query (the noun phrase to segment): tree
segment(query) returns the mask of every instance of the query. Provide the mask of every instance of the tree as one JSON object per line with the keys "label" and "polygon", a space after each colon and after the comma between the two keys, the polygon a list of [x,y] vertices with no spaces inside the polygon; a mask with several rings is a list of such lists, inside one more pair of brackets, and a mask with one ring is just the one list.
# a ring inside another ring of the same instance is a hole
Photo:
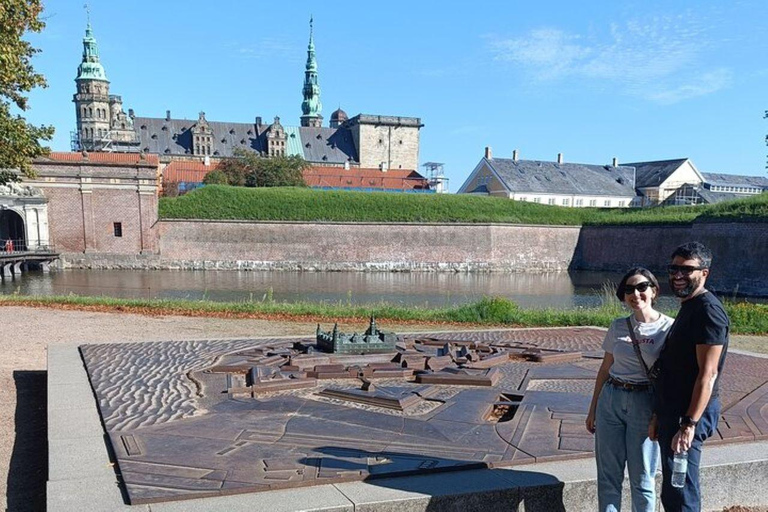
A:
{"label": "tree", "polygon": [[223,172],[219,170],[215,170],[206,174],[203,179],[203,184],[208,185],[218,184],[222,184],[226,185],[230,183],[229,182],[227,175]]}
{"label": "tree", "polygon": [[309,165],[301,156],[280,156],[268,158],[260,156],[252,151],[237,148],[234,150],[235,158],[224,160],[219,166],[221,171],[225,174],[230,185],[256,187],[306,186],[303,177],[303,172]]}
{"label": "tree", "polygon": [[21,38],[27,31],[39,32],[46,26],[39,18],[43,8],[40,0],[0,0],[0,170],[0,184],[18,180],[17,174],[10,170],[17,170],[28,176],[32,176],[31,160],[48,153],[49,149],[40,145],[40,140],[50,140],[54,131],[53,127],[30,125],[21,115],[12,113],[12,107],[25,112],[28,108],[27,93],[36,87],[47,87],[44,75],[35,72],[30,59],[39,51]]}

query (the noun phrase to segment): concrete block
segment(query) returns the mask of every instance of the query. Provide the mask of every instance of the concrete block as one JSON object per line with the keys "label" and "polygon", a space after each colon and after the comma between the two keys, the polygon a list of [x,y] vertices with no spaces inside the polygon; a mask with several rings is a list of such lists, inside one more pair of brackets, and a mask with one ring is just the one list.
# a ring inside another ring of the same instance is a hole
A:
{"label": "concrete block", "polygon": [[59,385],[51,384],[48,385],[48,410],[65,409],[91,409],[93,413],[98,414],[96,400],[89,383],[81,383],[79,384],[63,384]]}
{"label": "concrete block", "polygon": [[66,439],[57,439],[49,440],[49,462],[48,477],[49,481],[93,479],[116,479],[114,469],[109,459],[104,436],[88,438]]}
{"label": "concrete block", "polygon": [[220,497],[151,504],[150,508],[152,512],[316,512],[352,512],[356,510],[351,501],[332,485],[319,486],[262,492],[257,494],[245,494]]}
{"label": "concrete block", "polygon": [[437,510],[462,512],[481,511],[502,511],[517,510],[520,499],[519,490],[499,475],[497,470],[470,470],[406,477],[374,479],[363,482],[336,484],[337,488],[354,503],[355,512],[417,512]]}
{"label": "concrete block", "polygon": [[149,506],[129,506],[124,503],[117,481],[113,478],[90,478],[78,480],[71,480],[49,481],[47,485],[47,510],[59,512],[150,512]]}
{"label": "concrete block", "polygon": [[53,440],[78,439],[85,439],[103,436],[104,432],[99,417],[94,408],[72,409],[48,408],[48,438],[49,442]]}

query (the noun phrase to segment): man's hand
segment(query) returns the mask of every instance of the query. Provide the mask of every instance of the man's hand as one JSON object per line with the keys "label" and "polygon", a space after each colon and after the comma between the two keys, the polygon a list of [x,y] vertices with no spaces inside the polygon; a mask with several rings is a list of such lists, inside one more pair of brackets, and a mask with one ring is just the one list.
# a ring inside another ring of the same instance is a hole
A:
{"label": "man's hand", "polygon": [[648,436],[650,440],[655,441],[658,439],[658,419],[656,415],[657,414],[653,414],[649,423],[648,430]]}
{"label": "man's hand", "polygon": [[674,453],[678,453],[686,451],[690,448],[694,437],[695,427],[691,425],[681,426],[679,431],[674,436],[671,443],[671,448]]}

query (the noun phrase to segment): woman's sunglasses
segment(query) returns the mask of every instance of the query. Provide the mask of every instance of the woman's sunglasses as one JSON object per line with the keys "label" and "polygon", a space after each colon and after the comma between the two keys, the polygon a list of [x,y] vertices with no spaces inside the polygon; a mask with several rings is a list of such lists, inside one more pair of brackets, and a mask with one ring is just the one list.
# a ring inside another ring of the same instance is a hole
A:
{"label": "woman's sunglasses", "polygon": [[646,282],[639,283],[635,285],[631,285],[627,284],[624,285],[624,294],[630,295],[637,291],[641,293],[646,292],[649,287],[654,287],[653,283],[648,281],[644,281]]}

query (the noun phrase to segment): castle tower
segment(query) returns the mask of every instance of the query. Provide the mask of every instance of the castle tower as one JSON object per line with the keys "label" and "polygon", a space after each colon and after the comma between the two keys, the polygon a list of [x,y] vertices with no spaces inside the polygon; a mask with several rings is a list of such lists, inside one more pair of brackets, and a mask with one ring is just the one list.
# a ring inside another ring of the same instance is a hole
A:
{"label": "castle tower", "polygon": [[91,28],[90,21],[88,21],[83,42],[83,51],[82,60],[79,66],[76,80],[77,92],[73,98],[76,109],[77,129],[81,150],[102,150],[109,140],[111,114],[110,110],[109,85],[104,68],[99,61],[98,47]]}
{"label": "castle tower", "polygon": [[302,107],[301,126],[308,127],[321,127],[323,118],[321,114],[322,109],[322,105],[320,101],[320,87],[318,83],[318,77],[317,66],[313,36],[313,17],[310,20],[310,35],[307,53],[308,55],[305,70],[305,78],[303,88],[303,98]]}

